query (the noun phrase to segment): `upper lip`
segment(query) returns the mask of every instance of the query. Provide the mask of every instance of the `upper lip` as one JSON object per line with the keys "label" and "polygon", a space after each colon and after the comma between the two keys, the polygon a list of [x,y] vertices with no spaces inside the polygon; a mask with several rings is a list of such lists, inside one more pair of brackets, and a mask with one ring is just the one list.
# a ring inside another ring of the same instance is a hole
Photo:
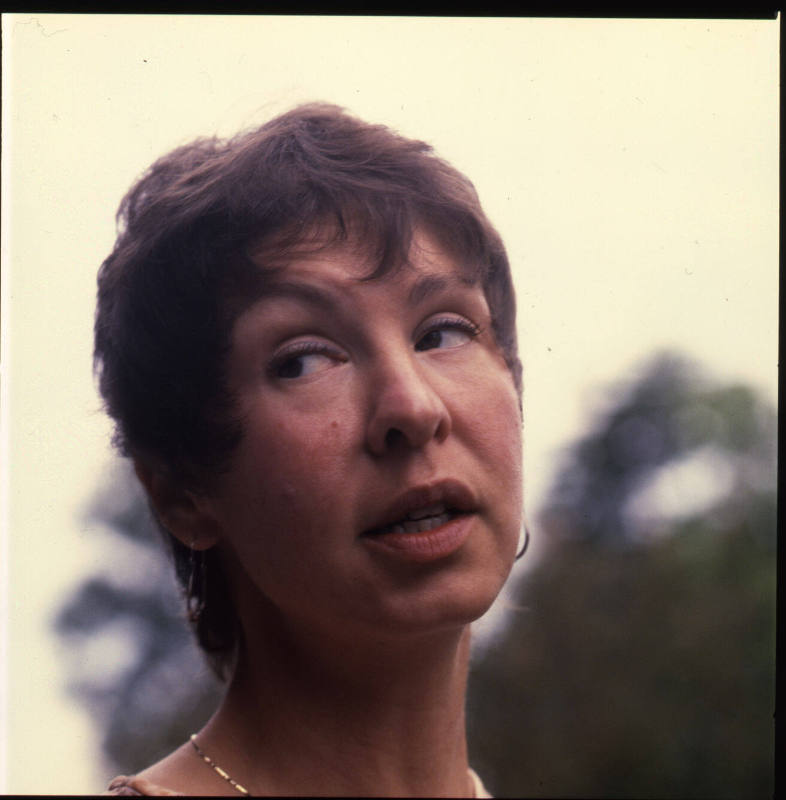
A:
{"label": "upper lip", "polygon": [[463,482],[453,479],[447,479],[410,488],[395,498],[377,515],[373,517],[370,525],[365,528],[364,533],[371,533],[401,521],[410,513],[432,506],[443,505],[447,511],[470,512],[477,510],[478,503],[472,490]]}

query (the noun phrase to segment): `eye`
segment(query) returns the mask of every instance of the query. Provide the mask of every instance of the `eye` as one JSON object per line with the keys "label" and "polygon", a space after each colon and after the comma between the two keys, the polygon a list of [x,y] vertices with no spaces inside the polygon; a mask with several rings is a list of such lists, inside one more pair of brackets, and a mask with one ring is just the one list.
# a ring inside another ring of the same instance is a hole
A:
{"label": "eye", "polygon": [[274,378],[285,379],[296,379],[327,370],[332,367],[346,362],[346,357],[338,350],[324,343],[316,342],[301,342],[293,345],[275,356],[270,366],[269,371]]}
{"label": "eye", "polygon": [[448,317],[435,320],[429,323],[427,329],[417,341],[415,345],[415,351],[425,351],[433,349],[451,349],[464,345],[473,339],[480,333],[480,329],[473,323],[466,319],[458,317]]}

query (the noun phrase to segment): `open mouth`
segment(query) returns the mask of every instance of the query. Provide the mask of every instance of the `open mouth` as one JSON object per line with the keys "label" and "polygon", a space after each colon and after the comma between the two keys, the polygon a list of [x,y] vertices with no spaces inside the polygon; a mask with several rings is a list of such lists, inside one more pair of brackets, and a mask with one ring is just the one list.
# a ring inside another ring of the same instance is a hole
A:
{"label": "open mouth", "polygon": [[464,510],[448,504],[437,503],[429,505],[416,505],[413,510],[400,517],[401,511],[390,517],[394,521],[370,529],[364,535],[364,539],[376,554],[395,559],[419,563],[439,561],[460,550],[474,528],[475,510]]}
{"label": "open mouth", "polygon": [[462,481],[450,477],[439,481],[406,489],[385,506],[367,522],[369,526],[361,535],[376,556],[420,563],[438,561],[460,550],[477,526],[479,504],[475,493]]}
{"label": "open mouth", "polygon": [[448,508],[441,504],[438,504],[414,510],[401,519],[390,524],[368,531],[366,535],[403,534],[412,534],[430,531],[443,525],[465,513],[456,509]]}

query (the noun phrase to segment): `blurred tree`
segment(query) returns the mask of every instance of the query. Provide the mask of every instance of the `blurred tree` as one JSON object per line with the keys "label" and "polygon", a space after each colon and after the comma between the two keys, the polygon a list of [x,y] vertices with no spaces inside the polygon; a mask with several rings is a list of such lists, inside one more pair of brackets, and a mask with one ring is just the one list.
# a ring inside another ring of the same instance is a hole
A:
{"label": "blurred tree", "polygon": [[503,634],[481,656],[473,669],[468,710],[471,756],[493,793],[503,796],[664,797],[771,797],[774,762],[775,546],[776,421],[774,412],[745,386],[716,387],[699,377],[696,366],[667,354],[650,361],[630,383],[613,387],[607,407],[587,434],[566,451],[551,492],[539,516],[544,548],[540,561],[515,584],[515,606]]}
{"label": "blurred tree", "polygon": [[596,544],[622,546],[653,534],[652,520],[641,521],[637,509],[648,500],[646,489],[657,490],[656,481],[679,464],[686,466],[690,484],[683,491],[697,493],[700,497],[685,498],[686,509],[704,499],[707,482],[714,484],[715,494],[724,496],[727,508],[747,509],[747,501],[761,491],[774,491],[776,448],[776,424],[774,412],[748,387],[737,385],[717,387],[702,378],[696,365],[670,354],[662,354],[649,361],[632,381],[612,387],[608,394],[609,404],[589,432],[569,449],[541,515],[541,525],[551,535],[592,541]]}
{"label": "blurred tree", "polygon": [[58,613],[54,624],[67,645],[72,677],[70,688],[91,710],[103,733],[103,745],[108,771],[133,773],[154,762],[184,742],[191,732],[198,730],[216,707],[221,690],[204,662],[185,622],[184,605],[174,577],[174,570],[147,505],[146,498],[127,462],[121,461],[106,475],[106,482],[92,499],[85,519],[89,525],[98,525],[107,532],[105,569],[84,582]]}

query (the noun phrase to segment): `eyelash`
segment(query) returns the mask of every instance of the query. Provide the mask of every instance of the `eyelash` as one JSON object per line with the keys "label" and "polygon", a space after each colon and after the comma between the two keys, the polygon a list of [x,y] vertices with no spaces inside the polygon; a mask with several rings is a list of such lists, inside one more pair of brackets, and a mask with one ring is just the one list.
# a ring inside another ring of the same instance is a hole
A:
{"label": "eyelash", "polygon": [[[283,367],[292,360],[310,355],[323,355],[341,362],[346,361],[346,357],[340,350],[322,342],[303,341],[294,344],[276,355],[269,364],[268,371],[269,375],[274,378],[283,378],[280,372]],[[419,343],[428,335],[434,332],[448,329],[461,331],[474,339],[482,332],[481,328],[469,320],[461,317],[442,317],[429,322],[428,326],[419,334],[415,344],[416,350]]]}
{"label": "eyelash", "polygon": [[422,340],[427,335],[435,331],[447,329],[458,330],[467,334],[472,338],[475,338],[482,333],[482,329],[472,321],[462,317],[443,317],[430,321],[426,329],[419,334],[416,344]]}
{"label": "eyelash", "polygon": [[275,378],[280,377],[279,372],[282,367],[288,362],[297,358],[312,355],[324,355],[342,362],[346,360],[343,354],[337,349],[325,343],[319,342],[304,341],[296,343],[276,355],[271,362],[268,368],[268,372],[270,376]]}

